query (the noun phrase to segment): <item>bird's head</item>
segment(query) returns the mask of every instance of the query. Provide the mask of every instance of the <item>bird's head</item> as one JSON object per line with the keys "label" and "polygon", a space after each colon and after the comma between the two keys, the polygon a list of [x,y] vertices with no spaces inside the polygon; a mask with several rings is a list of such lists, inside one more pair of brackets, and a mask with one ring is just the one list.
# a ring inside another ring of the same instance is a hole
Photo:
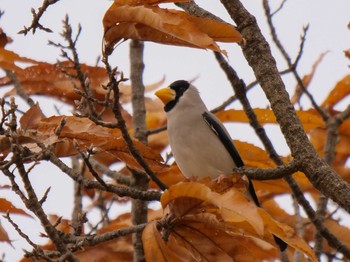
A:
{"label": "bird's head", "polygon": [[187,81],[183,80],[177,80],[165,88],[163,88],[155,92],[155,95],[165,104],[164,109],[167,113],[168,112],[176,106],[181,98],[182,97],[187,97],[192,100],[196,97],[190,93],[194,93],[199,99],[199,97],[197,89]]}

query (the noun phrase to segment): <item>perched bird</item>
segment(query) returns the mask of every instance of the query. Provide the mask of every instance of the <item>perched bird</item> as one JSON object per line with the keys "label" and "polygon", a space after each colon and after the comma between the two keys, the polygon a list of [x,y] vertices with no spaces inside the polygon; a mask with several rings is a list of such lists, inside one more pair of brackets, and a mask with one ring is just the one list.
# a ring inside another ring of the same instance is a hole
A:
{"label": "perched bird", "polygon": [[[187,177],[196,177],[200,178],[209,176],[213,179],[217,179],[223,176],[231,176],[235,167],[242,167],[244,164],[228,132],[224,126],[213,114],[209,112],[201,98],[196,87],[184,80],[179,80],[172,83],[169,87],[158,90],[154,94],[165,104],[164,109],[167,116],[167,128],[169,137],[169,141],[173,155],[180,170]],[[250,196],[257,206],[261,206],[260,205],[252,183],[248,178],[248,189]],[[282,251],[286,249],[287,244],[277,237],[274,238]]]}

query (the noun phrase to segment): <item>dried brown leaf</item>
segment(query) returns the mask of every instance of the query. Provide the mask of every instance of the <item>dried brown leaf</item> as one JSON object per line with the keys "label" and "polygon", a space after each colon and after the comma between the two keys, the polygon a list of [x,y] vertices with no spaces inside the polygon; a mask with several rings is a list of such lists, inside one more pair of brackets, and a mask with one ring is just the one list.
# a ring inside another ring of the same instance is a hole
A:
{"label": "dried brown leaf", "polygon": [[29,129],[35,129],[37,128],[42,117],[42,113],[38,103],[37,103],[29,109],[20,119],[19,121],[21,126],[21,129],[25,131]]}
{"label": "dried brown leaf", "polygon": [[24,211],[24,210],[17,208],[9,201],[3,198],[0,198],[0,212],[7,213],[7,212],[11,214],[18,214],[20,215],[31,216]]}
{"label": "dried brown leaf", "polygon": [[164,3],[184,2],[188,2],[191,0],[175,0],[177,1],[171,0],[115,0],[114,2],[119,5],[128,5],[132,6],[141,5],[156,5]]}
{"label": "dried brown leaf", "polygon": [[[314,128],[319,127],[324,127],[325,123],[319,115],[317,111],[313,109],[310,109],[305,111],[299,110],[296,112],[298,116],[301,121],[306,132],[307,132]],[[239,110],[229,109],[231,110],[220,111],[216,115],[221,121],[226,122],[238,122],[249,123],[249,120],[245,114],[244,110]],[[257,116],[259,123],[263,124],[267,124],[269,123],[273,124],[277,124],[276,118],[272,110],[266,109],[255,108],[254,111]]]}
{"label": "dried brown leaf", "polygon": [[329,94],[328,96],[322,104],[321,106],[324,107],[331,109],[339,102],[344,98],[349,95],[350,91],[350,75],[348,75],[343,78],[343,79],[339,81]]}
{"label": "dried brown leaf", "polygon": [[3,48],[0,48],[0,68],[11,70],[15,71],[17,73],[22,71],[23,69],[15,64],[15,62],[30,63],[34,63],[34,64],[38,63],[38,62],[32,59],[26,58],[19,55],[14,52],[7,50]]}
{"label": "dried brown leaf", "polygon": [[[187,182],[174,185],[164,192],[161,199],[162,207],[167,207],[169,212],[156,228],[153,224],[153,228],[144,234],[144,238],[151,242],[150,250],[144,249],[150,256],[159,254],[164,259],[172,259],[174,255],[170,251],[175,248],[170,241],[177,244],[177,246],[184,247],[186,251],[177,253],[175,258],[191,254],[189,261],[198,261],[199,259],[211,261],[230,261],[234,260],[247,261],[260,261],[273,258],[277,256],[272,234],[278,236],[291,246],[297,249],[316,261],[315,257],[311,249],[303,240],[296,236],[291,228],[276,221],[264,210],[257,207],[240,192],[235,186],[221,193],[216,193],[203,184],[195,182]],[[247,246],[254,250],[253,254],[245,252]],[[168,239],[167,243],[162,239],[162,235]]]}
{"label": "dried brown leaf", "polygon": [[11,244],[11,240],[10,240],[8,235],[6,231],[1,224],[0,222],[0,242],[6,242],[10,244]]}
{"label": "dried brown leaf", "polygon": [[215,50],[213,51],[223,52],[214,41],[234,42],[238,42],[242,40],[241,36],[232,25],[206,18],[201,18],[192,16],[182,11],[167,9],[163,9],[156,6],[139,6],[119,5],[114,3],[106,13],[103,21],[105,32],[106,49],[111,51],[116,44],[123,39],[133,39],[145,41],[151,41],[163,44],[177,45],[191,47]]}

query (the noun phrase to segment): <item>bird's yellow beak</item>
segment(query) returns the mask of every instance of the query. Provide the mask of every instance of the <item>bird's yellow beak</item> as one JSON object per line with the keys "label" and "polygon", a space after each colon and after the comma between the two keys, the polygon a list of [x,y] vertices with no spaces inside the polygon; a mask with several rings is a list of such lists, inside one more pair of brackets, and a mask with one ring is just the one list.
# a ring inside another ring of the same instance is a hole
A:
{"label": "bird's yellow beak", "polygon": [[176,95],[176,92],[172,89],[168,87],[167,87],[159,90],[154,93],[165,105],[169,102],[175,99]]}

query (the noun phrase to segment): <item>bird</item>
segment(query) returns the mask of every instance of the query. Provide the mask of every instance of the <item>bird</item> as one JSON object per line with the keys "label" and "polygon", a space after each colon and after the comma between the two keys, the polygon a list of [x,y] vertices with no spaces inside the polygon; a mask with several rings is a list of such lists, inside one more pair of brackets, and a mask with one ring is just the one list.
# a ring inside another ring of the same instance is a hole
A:
{"label": "bird", "polygon": [[[200,96],[198,89],[188,81],[184,80],[177,80],[166,87],[158,90],[154,93],[163,103],[167,118],[167,130],[169,138],[169,142],[173,156],[180,170],[186,178],[195,177],[199,178],[208,177],[215,179],[232,175],[234,168],[243,167],[244,163],[232,141],[229,133],[225,127],[216,116],[209,111]],[[250,197],[257,206],[261,207],[251,179],[247,178],[248,182],[248,192]],[[282,240],[275,236],[275,242],[279,245],[281,252],[287,248],[287,244]]]}

